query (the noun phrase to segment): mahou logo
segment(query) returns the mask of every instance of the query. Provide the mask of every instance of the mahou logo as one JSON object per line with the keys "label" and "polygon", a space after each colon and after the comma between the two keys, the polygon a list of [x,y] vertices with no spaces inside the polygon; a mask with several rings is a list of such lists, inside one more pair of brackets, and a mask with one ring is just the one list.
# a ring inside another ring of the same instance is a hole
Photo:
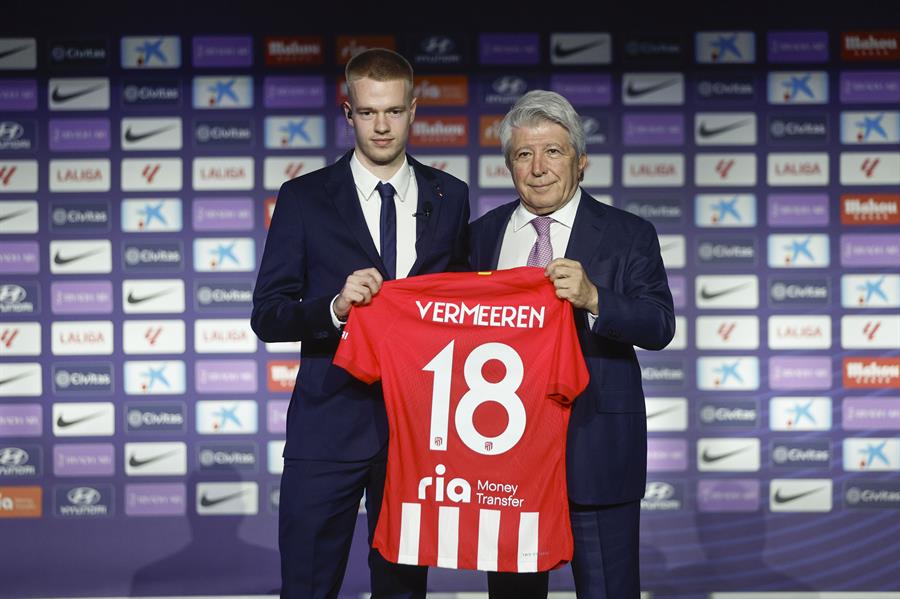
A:
{"label": "mahou logo", "polygon": [[424,116],[416,119],[413,123],[410,138],[410,144],[419,146],[442,147],[465,147],[468,143],[468,120],[466,116]]}
{"label": "mahou logo", "polygon": [[323,61],[323,42],[320,36],[308,36],[306,37],[267,37],[264,42],[265,54],[265,65],[274,66],[320,65]]}
{"label": "mahou logo", "polygon": [[900,388],[900,357],[850,357],[843,360],[843,387],[848,388]]}
{"label": "mahou logo", "polygon": [[895,225],[900,224],[900,194],[850,194],[841,196],[841,224],[846,225]]}
{"label": "mahou logo", "polygon": [[857,61],[861,60],[870,61],[874,60],[891,61],[900,60],[900,31],[863,31],[859,32],[846,32],[841,35],[841,56],[843,61]]}
{"label": "mahou logo", "polygon": [[293,391],[300,365],[300,360],[280,360],[276,361],[269,361],[267,364],[268,382],[267,387],[270,392],[289,392]]}

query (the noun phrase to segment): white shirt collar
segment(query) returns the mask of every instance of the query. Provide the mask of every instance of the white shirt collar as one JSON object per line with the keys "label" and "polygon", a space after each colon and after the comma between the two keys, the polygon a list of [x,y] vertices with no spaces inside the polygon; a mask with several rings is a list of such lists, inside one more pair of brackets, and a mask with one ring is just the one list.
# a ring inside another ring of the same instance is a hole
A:
{"label": "white shirt collar", "polygon": [[[361,195],[367,201],[373,198],[373,194],[377,194],[376,186],[382,181],[367,169],[358,158],[355,151],[350,160],[350,166],[355,184]],[[405,154],[402,165],[393,176],[387,182],[393,185],[396,191],[397,197],[401,202],[405,201],[405,197],[411,178],[411,170]]]}
{"label": "white shirt collar", "polygon": [[[556,211],[544,216],[550,216],[557,222],[571,229],[573,225],[577,210],[582,194],[580,187],[578,187],[572,198],[561,208]],[[520,201],[513,213],[512,219],[513,231],[517,232],[538,216],[528,211]]]}

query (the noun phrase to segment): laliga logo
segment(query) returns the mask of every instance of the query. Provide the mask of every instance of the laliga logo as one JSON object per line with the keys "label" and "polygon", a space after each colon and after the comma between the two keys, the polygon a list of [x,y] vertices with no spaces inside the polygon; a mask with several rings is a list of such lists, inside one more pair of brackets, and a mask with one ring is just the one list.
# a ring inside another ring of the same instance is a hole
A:
{"label": "laliga logo", "polygon": [[427,497],[427,491],[429,487],[433,486],[434,490],[434,501],[439,502],[444,501],[445,495],[448,500],[455,503],[471,503],[471,486],[465,479],[459,478],[453,478],[445,485],[443,476],[447,470],[443,464],[439,464],[435,467],[436,477],[424,477],[420,479],[418,487],[418,499],[424,501]]}
{"label": "laliga logo", "polygon": [[289,162],[285,168],[284,173],[290,180],[298,176],[304,169],[306,165],[302,162]]}
{"label": "laliga logo", "polygon": [[866,158],[860,166],[860,170],[865,174],[866,178],[871,178],[880,161],[879,158],[872,159]]}
{"label": "laliga logo", "polygon": [[11,167],[2,166],[0,169],[0,182],[4,186],[8,186],[10,180],[17,169],[16,165]]}
{"label": "laliga logo", "polygon": [[733,166],[735,164],[735,160],[731,159],[729,160],[720,160],[715,167],[715,171],[719,174],[721,179],[726,179],[730,170]]}
{"label": "laliga logo", "polygon": [[141,172],[142,176],[146,179],[148,184],[152,183],[154,178],[159,171],[162,165],[158,164],[147,164]]}

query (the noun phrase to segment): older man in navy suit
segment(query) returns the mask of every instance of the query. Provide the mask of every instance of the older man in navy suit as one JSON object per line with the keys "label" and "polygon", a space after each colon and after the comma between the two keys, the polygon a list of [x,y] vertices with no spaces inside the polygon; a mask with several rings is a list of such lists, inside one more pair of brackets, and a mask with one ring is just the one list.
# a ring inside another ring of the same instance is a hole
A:
{"label": "older man in navy suit", "polygon": [[[581,346],[592,379],[586,391],[574,401],[567,438],[567,482],[575,547],[572,565],[578,599],[631,599],[639,597],[639,532],[640,498],[645,494],[647,442],[645,409],[640,369],[633,346],[659,350],[668,345],[674,334],[673,304],[654,228],[648,221],[600,203],[579,188],[587,162],[584,133],[580,118],[566,99],[553,92],[535,90],[524,95],[505,117],[499,130],[504,153],[519,199],[493,210],[472,224],[471,267],[478,270],[501,269],[525,265],[543,266],[559,297],[572,303]],[[488,574],[490,597],[526,598],[547,596],[547,574]]]}
{"label": "older man in navy suit", "polygon": [[[335,164],[283,184],[279,193],[255,287],[251,324],[258,337],[267,342],[302,341],[300,370],[288,411],[279,514],[279,542],[282,564],[282,598],[336,598],[342,583],[359,504],[365,490],[370,543],[380,509],[384,484],[388,426],[380,386],[367,386],[331,363],[351,306],[369,303],[384,280],[420,274],[465,269],[469,212],[467,184],[443,172],[420,164],[405,153],[409,130],[415,115],[412,68],[404,58],[388,49],[372,49],[355,56],[346,67],[349,100],[342,108],[355,133],[355,147]],[[369,562],[373,597],[425,597],[426,568],[392,564],[370,549]]]}

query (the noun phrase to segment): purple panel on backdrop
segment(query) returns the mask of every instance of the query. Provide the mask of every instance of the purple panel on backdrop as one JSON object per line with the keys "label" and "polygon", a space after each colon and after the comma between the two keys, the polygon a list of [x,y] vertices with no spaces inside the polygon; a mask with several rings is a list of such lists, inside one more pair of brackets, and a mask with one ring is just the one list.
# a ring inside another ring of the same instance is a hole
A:
{"label": "purple panel on backdrop", "polygon": [[264,104],[265,108],[310,108],[323,107],[325,103],[325,82],[323,76],[269,76],[264,79],[263,90]]}
{"label": "purple panel on backdrop", "polygon": [[269,433],[286,433],[286,424],[287,412],[289,404],[289,400],[272,400],[267,403],[267,429]]}
{"label": "purple panel on backdrop", "polygon": [[683,471],[687,470],[688,461],[687,454],[687,439],[673,439],[649,438],[648,443],[647,472],[660,472]]}
{"label": "purple panel on backdrop", "polygon": [[840,73],[840,101],[846,103],[895,103],[900,102],[900,70],[896,71],[844,71]]}
{"label": "purple panel on backdrop", "polygon": [[573,106],[606,106],[611,104],[612,94],[611,76],[602,74],[561,74],[551,76],[550,89],[564,96]]}
{"label": "purple panel on backdrop", "polygon": [[480,39],[480,64],[508,65],[512,64],[525,65],[537,65],[540,59],[539,48],[539,34],[481,34]]}
{"label": "purple panel on backdrop", "polygon": [[480,196],[478,199],[476,218],[481,216],[493,209],[502,205],[510,202],[515,199],[515,195],[511,194],[509,195],[490,195]]}
{"label": "purple panel on backdrop", "polygon": [[0,274],[35,274],[40,271],[39,252],[39,246],[38,242],[14,242],[0,243]]}
{"label": "purple panel on backdrop", "polygon": [[337,149],[342,151],[354,147],[355,143],[354,131],[352,127],[348,124],[347,119],[343,116],[339,116],[335,118],[335,145]]}
{"label": "purple panel on backdrop", "polygon": [[668,278],[669,287],[673,297],[673,302],[675,310],[685,308],[686,304],[686,278],[682,275],[670,275]]}
{"label": "purple panel on backdrop", "polygon": [[768,37],[768,62],[773,63],[820,63],[828,61],[828,33],[824,31],[781,31],[779,32],[769,32]]}
{"label": "purple panel on backdrop", "polygon": [[843,400],[842,407],[842,429],[847,430],[900,430],[900,398],[880,397],[876,398],[864,397],[848,397]]}
{"label": "purple panel on backdrop", "polygon": [[194,36],[193,41],[193,66],[198,67],[248,67],[253,65],[253,41],[251,36]]}
{"label": "purple panel on backdrop", "polygon": [[253,229],[254,223],[254,208],[252,198],[204,198],[195,200],[192,205],[193,217],[193,229],[197,231],[240,231]]}
{"label": "purple panel on backdrop", "polygon": [[125,513],[129,516],[180,516],[186,513],[187,494],[185,485],[180,483],[165,483],[161,484],[125,484]]}
{"label": "purple panel on backdrop", "polygon": [[258,390],[257,363],[253,360],[198,360],[195,365],[196,390],[200,393],[254,393]]}
{"label": "purple panel on backdrop", "polygon": [[752,479],[722,479],[718,480],[699,480],[697,487],[697,510],[703,512],[750,512],[757,511],[760,506],[760,481]]}
{"label": "purple panel on backdrop", "polygon": [[38,404],[14,404],[10,405],[0,405],[0,437],[27,437],[40,436],[42,432],[42,406]]}
{"label": "purple panel on backdrop", "polygon": [[680,145],[684,143],[684,115],[677,113],[665,114],[655,113],[631,113],[623,115],[622,128],[623,141],[625,145]]}
{"label": "purple panel on backdrop", "polygon": [[37,81],[32,79],[6,79],[0,81],[0,110],[19,111],[29,111],[37,109]]}
{"label": "purple panel on backdrop", "polygon": [[829,222],[829,199],[827,194],[770,194],[767,200],[768,224],[773,227],[818,226],[826,226]]}
{"label": "purple panel on backdrop", "polygon": [[113,289],[111,281],[74,281],[70,282],[51,282],[51,309],[54,314],[107,314],[113,312]]}
{"label": "purple panel on backdrop", "polygon": [[48,144],[50,149],[54,151],[78,151],[107,150],[111,147],[110,128],[110,120],[103,118],[94,119],[50,119],[48,127]]}
{"label": "purple panel on backdrop", "polygon": [[900,234],[846,234],[841,236],[840,241],[841,252],[840,261],[842,266],[861,267],[897,267],[900,262]]}
{"label": "purple panel on backdrop", "polygon": [[115,472],[114,445],[107,443],[101,444],[58,444],[53,447],[53,470],[55,476],[112,476]]}
{"label": "purple panel on backdrop", "polygon": [[769,357],[769,387],[774,390],[819,390],[830,389],[832,385],[832,365],[830,356],[803,357],[785,356]]}

